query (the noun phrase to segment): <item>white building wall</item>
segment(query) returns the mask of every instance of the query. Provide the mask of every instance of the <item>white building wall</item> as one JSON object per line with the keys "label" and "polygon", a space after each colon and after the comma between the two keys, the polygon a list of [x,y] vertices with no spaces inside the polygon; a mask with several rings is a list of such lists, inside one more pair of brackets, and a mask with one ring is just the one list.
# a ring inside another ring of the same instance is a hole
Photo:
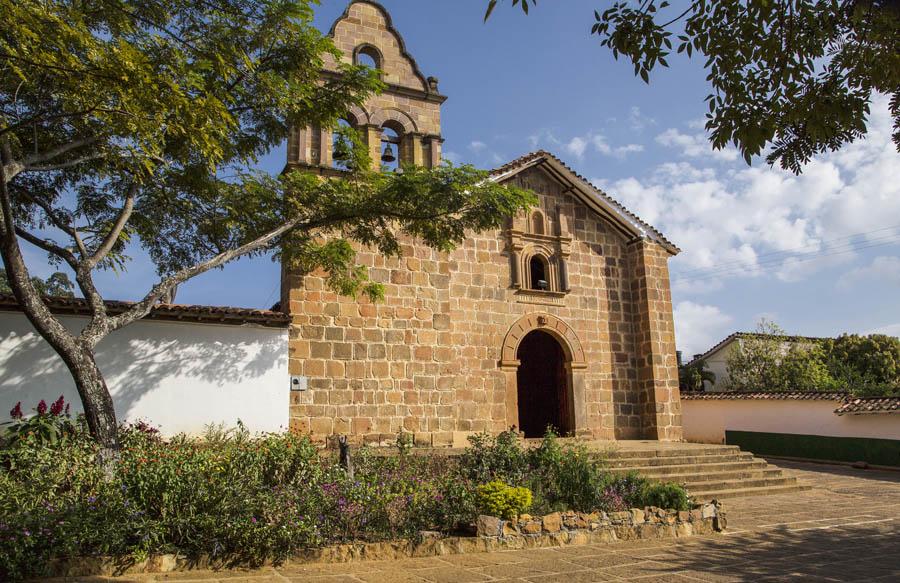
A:
{"label": "white building wall", "polygon": [[837,400],[794,400],[750,399],[744,400],[728,399],[702,400],[682,399],[682,408],[684,436],[687,441],[705,443],[724,443],[726,430],[805,435],[886,439],[900,440],[900,414],[892,413],[838,416],[834,412],[842,403]]}
{"label": "white building wall", "polygon": [[[251,431],[284,431],[288,425],[290,386],[288,372],[287,329],[256,326],[231,326],[201,323],[141,320],[114,333],[98,345],[97,360],[110,388],[119,420],[145,420],[160,428],[164,435],[201,433],[207,424],[220,423],[233,427],[239,418]],[[75,411],[81,411],[80,401],[70,374],[59,357],[35,331],[23,314],[15,312],[0,312],[0,422],[8,420],[7,413],[19,400],[27,413],[42,399],[49,403],[63,394]],[[80,329],[88,322],[84,316],[62,316],[61,321],[72,330]]]}

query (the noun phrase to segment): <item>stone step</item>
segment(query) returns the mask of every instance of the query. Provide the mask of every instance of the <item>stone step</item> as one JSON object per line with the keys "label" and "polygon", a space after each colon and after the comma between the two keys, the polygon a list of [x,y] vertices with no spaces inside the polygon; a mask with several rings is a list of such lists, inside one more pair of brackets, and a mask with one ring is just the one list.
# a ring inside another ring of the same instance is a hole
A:
{"label": "stone step", "polygon": [[755,461],[754,455],[747,453],[739,452],[725,454],[698,456],[688,456],[645,458],[611,459],[606,460],[607,467],[612,468],[644,467],[653,466],[691,465],[714,464],[745,461],[746,462]]}
{"label": "stone step", "polygon": [[741,489],[760,488],[777,486],[792,485],[798,483],[795,477],[779,476],[777,477],[766,477],[746,479],[728,480],[721,480],[717,479],[712,481],[698,482],[694,482],[688,485],[688,491],[734,490]]}
{"label": "stone step", "polygon": [[672,475],[659,476],[650,474],[640,474],[650,479],[667,482],[673,482],[689,486],[705,483],[715,482],[777,479],[785,476],[780,469],[775,468],[773,469],[767,469],[746,471],[713,473],[707,473],[701,470],[694,474]]}
{"label": "stone step", "polygon": [[616,474],[625,474],[631,472],[637,472],[641,474],[656,477],[670,476],[674,477],[694,474],[700,472],[704,473],[761,470],[771,467],[766,461],[755,458],[751,461],[743,461],[716,463],[654,466],[641,466],[611,467],[607,470]]}
{"label": "stone step", "polygon": [[644,448],[613,449],[604,451],[597,451],[597,453],[611,459],[622,460],[640,458],[660,458],[683,457],[699,457],[725,455],[741,453],[738,446],[707,446],[705,447],[677,447],[664,449]]}
{"label": "stone step", "polygon": [[710,490],[693,490],[690,492],[694,499],[698,501],[708,501],[713,499],[724,500],[754,496],[783,494],[804,491],[813,488],[809,485],[798,483],[778,486],[768,486],[762,487]]}

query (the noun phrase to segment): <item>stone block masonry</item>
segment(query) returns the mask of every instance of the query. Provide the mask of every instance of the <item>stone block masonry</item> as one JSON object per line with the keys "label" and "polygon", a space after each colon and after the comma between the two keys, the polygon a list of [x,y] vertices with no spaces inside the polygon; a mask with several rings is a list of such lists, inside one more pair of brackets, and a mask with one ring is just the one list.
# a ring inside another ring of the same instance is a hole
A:
{"label": "stone block masonry", "polygon": [[[534,437],[551,424],[564,433],[595,439],[681,440],[681,418],[667,260],[679,251],[661,235],[545,151],[522,157],[491,173],[492,180],[533,190],[540,198],[536,210],[510,218],[504,228],[470,236],[452,253],[440,253],[406,239],[401,257],[387,258],[360,246],[357,260],[386,291],[384,302],[376,304],[338,296],[326,288],[325,273],[283,272],[282,305],[291,314],[289,373],[307,377],[309,390],[291,394],[290,428],[322,442],[337,434],[350,436],[352,442],[393,443],[401,430],[413,435],[415,446],[465,446],[467,436],[477,432],[497,433],[513,426]],[[362,131],[375,161],[379,160],[386,130],[398,133],[397,152],[402,162],[435,167],[440,161],[442,96],[435,78],[425,78],[384,8],[375,1],[352,1],[330,32],[346,63],[363,54],[376,60],[387,89],[352,111],[347,121]],[[332,137],[329,128],[293,128],[289,141],[287,171],[305,171],[327,176],[342,175],[332,163]],[[335,72],[336,61],[327,59],[325,75]]]}

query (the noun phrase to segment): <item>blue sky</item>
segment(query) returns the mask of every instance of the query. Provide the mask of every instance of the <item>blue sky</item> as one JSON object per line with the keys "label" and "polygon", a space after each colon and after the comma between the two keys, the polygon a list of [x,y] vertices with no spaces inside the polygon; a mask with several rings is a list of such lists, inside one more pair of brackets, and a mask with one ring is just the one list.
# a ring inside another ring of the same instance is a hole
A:
{"label": "blue sky", "polygon": [[[767,166],[759,159],[750,168],[731,150],[712,152],[701,127],[708,87],[700,62],[671,58],[672,69],[656,72],[647,86],[589,35],[594,9],[607,6],[604,0],[541,2],[528,18],[518,10],[498,9],[490,23],[481,23],[486,1],[383,0],[424,73],[439,77],[441,91],[450,97],[442,110],[446,157],[491,168],[537,148],[550,150],[664,233],[684,250],[671,262],[678,345],[687,355],[703,351],[733,330],[751,330],[760,317],[770,317],[791,333],[810,335],[881,331],[900,335],[900,157],[891,144],[886,99],[877,100],[871,115],[872,131],[868,139],[815,160],[800,178]],[[278,299],[279,267],[263,258],[240,261],[186,283],[179,291],[178,302],[268,308]],[[100,274],[100,287],[109,299],[137,299],[155,282],[153,267],[137,252],[127,274]],[[326,31],[347,2],[324,0],[317,13],[317,26]],[[260,163],[271,172],[281,171],[285,154],[280,148]],[[42,263],[39,252],[27,250],[33,266]]]}

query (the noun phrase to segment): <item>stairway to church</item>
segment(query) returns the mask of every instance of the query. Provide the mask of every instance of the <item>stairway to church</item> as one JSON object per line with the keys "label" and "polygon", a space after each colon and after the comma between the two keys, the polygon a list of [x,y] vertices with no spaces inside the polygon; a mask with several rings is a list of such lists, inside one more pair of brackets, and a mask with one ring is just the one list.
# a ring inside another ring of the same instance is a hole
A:
{"label": "stairway to church", "polygon": [[798,482],[797,477],[786,475],[780,468],[741,450],[738,446],[648,442],[616,442],[607,446],[603,454],[606,458],[610,471],[623,474],[634,472],[652,479],[682,483],[696,501],[707,501],[712,499],[727,500],[741,497],[776,494],[807,490],[812,487]]}

